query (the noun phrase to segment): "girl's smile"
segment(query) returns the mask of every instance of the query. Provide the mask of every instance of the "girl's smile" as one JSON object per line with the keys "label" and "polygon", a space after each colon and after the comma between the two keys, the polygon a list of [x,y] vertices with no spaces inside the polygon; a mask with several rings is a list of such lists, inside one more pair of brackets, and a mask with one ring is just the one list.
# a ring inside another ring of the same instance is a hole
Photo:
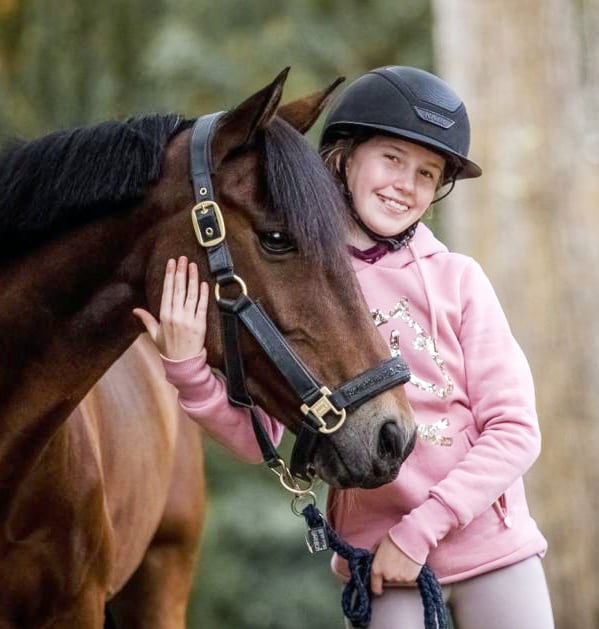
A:
{"label": "girl's smile", "polygon": [[391,214],[398,213],[404,213],[410,210],[408,205],[402,201],[387,197],[381,194],[376,194],[382,202],[386,209],[390,211]]}

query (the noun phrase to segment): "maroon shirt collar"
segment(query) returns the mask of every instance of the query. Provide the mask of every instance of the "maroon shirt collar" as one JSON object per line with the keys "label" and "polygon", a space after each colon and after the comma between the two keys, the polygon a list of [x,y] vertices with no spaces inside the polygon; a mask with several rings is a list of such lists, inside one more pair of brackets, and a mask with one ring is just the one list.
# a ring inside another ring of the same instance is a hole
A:
{"label": "maroon shirt collar", "polygon": [[390,251],[388,246],[384,243],[380,242],[365,250],[361,250],[351,245],[347,245],[351,255],[370,264],[374,264]]}

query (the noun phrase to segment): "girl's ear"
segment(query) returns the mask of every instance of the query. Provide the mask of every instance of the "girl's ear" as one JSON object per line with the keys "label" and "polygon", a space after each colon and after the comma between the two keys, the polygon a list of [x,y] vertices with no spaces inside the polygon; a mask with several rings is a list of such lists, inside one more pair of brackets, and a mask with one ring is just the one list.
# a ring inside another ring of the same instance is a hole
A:
{"label": "girl's ear", "polygon": [[336,170],[338,174],[342,181],[347,182],[348,177],[351,164],[353,160],[352,153],[345,150],[340,150],[335,160],[335,164]]}
{"label": "girl's ear", "polygon": [[344,151],[340,151],[337,156],[335,161],[335,165],[337,172],[341,172],[342,168],[344,170],[344,174],[346,177],[352,158],[351,154],[347,156]]}

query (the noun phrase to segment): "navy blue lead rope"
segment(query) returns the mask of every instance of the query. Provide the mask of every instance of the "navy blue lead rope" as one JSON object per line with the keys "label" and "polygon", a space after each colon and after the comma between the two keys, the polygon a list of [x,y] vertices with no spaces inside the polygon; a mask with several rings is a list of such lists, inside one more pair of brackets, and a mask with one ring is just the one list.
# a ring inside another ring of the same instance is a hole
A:
{"label": "navy blue lead rope", "polygon": [[[371,552],[365,549],[355,548],[340,539],[336,533],[328,524],[316,506],[310,503],[302,512],[309,528],[317,528],[324,525],[330,547],[348,562],[350,574],[350,579],[344,589],[342,596],[342,608],[344,614],[354,627],[365,628],[369,625],[372,613],[372,593],[370,589],[371,568],[374,556]],[[434,574],[428,566],[424,565],[417,580],[424,608],[425,629],[448,629],[449,625],[441,587]]]}

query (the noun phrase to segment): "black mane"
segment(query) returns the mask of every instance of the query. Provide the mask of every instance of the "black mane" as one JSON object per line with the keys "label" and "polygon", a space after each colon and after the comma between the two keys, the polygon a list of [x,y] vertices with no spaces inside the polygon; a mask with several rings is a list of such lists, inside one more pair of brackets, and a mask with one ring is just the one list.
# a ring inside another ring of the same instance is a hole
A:
{"label": "black mane", "polygon": [[335,265],[340,258],[347,255],[346,243],[349,213],[346,209],[346,203],[333,177],[318,154],[298,132],[280,118],[275,118],[265,130],[266,161],[265,165],[268,189],[272,205],[276,212],[281,213],[290,235],[303,255],[313,264]]}
{"label": "black mane", "polygon": [[58,131],[29,142],[14,142],[0,154],[0,241],[36,237],[50,230],[67,227],[87,221],[101,213],[132,204],[142,198],[146,185],[158,178],[163,151],[170,138],[191,123],[174,114],[154,114],[130,119],[123,122],[110,121],[87,127]]}

